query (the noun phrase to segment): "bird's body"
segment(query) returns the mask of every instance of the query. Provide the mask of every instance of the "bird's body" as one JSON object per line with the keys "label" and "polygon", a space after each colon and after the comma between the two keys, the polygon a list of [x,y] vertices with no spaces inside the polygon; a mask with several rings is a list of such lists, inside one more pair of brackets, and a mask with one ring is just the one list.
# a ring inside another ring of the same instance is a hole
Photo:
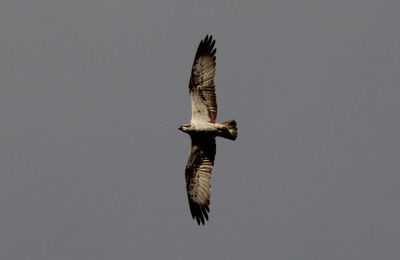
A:
{"label": "bird's body", "polygon": [[204,133],[211,132],[216,132],[217,128],[216,129],[217,123],[203,122],[199,121],[201,122],[192,122],[188,125],[183,125],[182,130],[182,131],[187,133],[206,132]]}
{"label": "bird's body", "polygon": [[236,122],[233,120],[221,123],[199,122],[191,122],[191,124],[183,125],[178,129],[190,135],[205,135],[215,137],[219,136],[222,137],[233,140],[237,139],[237,135]]}
{"label": "bird's body", "polygon": [[189,203],[192,216],[200,224],[208,220],[208,216],[211,193],[211,176],[214,163],[216,149],[215,138],[218,136],[232,140],[237,139],[237,131],[236,122],[232,120],[220,123],[216,123],[217,109],[214,81],[215,73],[215,56],[216,50],[214,47],[215,42],[208,35],[200,43],[197,50],[192,68],[189,86],[189,93],[191,98],[192,116],[191,123],[180,126],[180,130],[190,135],[191,139],[191,152],[185,170],[186,184]]}

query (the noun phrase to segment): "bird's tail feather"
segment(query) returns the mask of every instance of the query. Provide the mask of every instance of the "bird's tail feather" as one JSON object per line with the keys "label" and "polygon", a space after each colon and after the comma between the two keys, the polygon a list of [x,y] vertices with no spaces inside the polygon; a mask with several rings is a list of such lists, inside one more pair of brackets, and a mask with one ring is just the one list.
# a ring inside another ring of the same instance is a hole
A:
{"label": "bird's tail feather", "polygon": [[232,140],[234,140],[237,138],[238,134],[237,125],[235,120],[231,120],[221,123],[225,128],[221,136],[222,137]]}

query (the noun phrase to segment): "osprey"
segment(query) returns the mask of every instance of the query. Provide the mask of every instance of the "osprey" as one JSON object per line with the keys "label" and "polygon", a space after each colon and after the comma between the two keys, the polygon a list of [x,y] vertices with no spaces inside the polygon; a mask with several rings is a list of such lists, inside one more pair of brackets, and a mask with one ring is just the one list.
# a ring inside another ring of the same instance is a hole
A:
{"label": "osprey", "polygon": [[212,37],[207,35],[199,44],[192,67],[189,85],[189,92],[191,99],[192,114],[191,123],[182,125],[178,129],[190,135],[191,141],[191,152],[185,170],[186,186],[190,209],[192,218],[196,220],[198,224],[202,223],[204,225],[205,219],[208,220],[208,216],[211,192],[211,176],[215,158],[216,148],[215,137],[218,136],[232,140],[237,139],[237,131],[236,122],[232,120],[220,123],[216,123],[217,111],[217,105],[214,81],[216,61],[215,57],[216,49],[214,48],[215,42]]}

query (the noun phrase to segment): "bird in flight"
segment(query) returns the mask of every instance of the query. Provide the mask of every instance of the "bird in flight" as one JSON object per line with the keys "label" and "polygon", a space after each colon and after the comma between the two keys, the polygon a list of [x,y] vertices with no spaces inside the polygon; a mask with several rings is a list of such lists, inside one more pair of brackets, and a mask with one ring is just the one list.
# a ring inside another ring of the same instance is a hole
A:
{"label": "bird in flight", "polygon": [[185,171],[186,186],[190,210],[193,219],[196,219],[198,224],[204,224],[208,217],[209,208],[211,193],[211,177],[216,151],[216,146],[215,137],[220,136],[234,141],[238,136],[236,122],[232,120],[220,123],[216,123],[217,111],[217,106],[214,79],[215,78],[216,56],[215,58],[216,49],[214,48],[215,42],[212,37],[207,35],[199,44],[192,67],[189,85],[189,94],[191,98],[192,115],[190,124],[183,124],[178,129],[188,134],[191,139],[191,150]]}

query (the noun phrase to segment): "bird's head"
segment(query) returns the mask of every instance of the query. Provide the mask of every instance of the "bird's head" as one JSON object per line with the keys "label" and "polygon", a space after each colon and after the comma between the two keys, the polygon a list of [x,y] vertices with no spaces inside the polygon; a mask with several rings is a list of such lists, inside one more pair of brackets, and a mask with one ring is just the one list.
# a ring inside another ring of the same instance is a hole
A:
{"label": "bird's head", "polygon": [[182,125],[178,128],[178,129],[182,131],[182,132],[186,132],[190,130],[191,125],[189,124],[184,124]]}

